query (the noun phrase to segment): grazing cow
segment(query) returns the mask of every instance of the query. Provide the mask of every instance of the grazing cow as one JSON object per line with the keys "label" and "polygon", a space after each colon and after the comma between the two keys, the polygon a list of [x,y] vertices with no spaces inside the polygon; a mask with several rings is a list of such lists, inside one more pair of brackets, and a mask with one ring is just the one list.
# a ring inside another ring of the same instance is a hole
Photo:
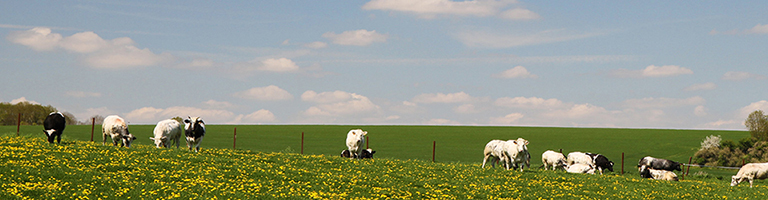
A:
{"label": "grazing cow", "polygon": [[171,142],[175,142],[178,150],[179,146],[179,141],[182,134],[182,129],[181,125],[178,121],[171,119],[166,119],[158,122],[153,132],[155,137],[150,137],[150,140],[153,140],[157,148],[164,147],[170,147]]}
{"label": "grazing cow", "polygon": [[350,151],[348,150],[344,150],[342,151],[340,156],[346,158],[352,158],[352,155]]}
{"label": "grazing cow", "polygon": [[184,126],[186,141],[189,150],[192,150],[193,146],[195,148],[195,152],[198,152],[200,149],[200,144],[205,134],[205,124],[200,117],[189,117],[188,115],[188,119],[184,119],[185,128]]}
{"label": "grazing cow", "polygon": [[561,169],[565,170],[566,162],[565,156],[561,153],[550,150],[546,150],[542,155],[542,161],[544,169],[546,170],[551,166],[552,170]]}
{"label": "grazing cow", "polygon": [[677,170],[678,171],[682,171],[680,163],[665,159],[654,158],[649,156],[648,156],[641,159],[640,160],[638,164],[638,167],[645,166],[649,168],[656,169],[671,171]]}
{"label": "grazing cow", "polygon": [[641,166],[639,169],[640,173],[643,178],[651,178],[656,180],[677,181],[678,181],[678,178],[676,174],[670,171],[664,170],[660,170],[648,168],[645,166]]}
{"label": "grazing cow", "polygon": [[374,154],[377,152],[371,149],[364,149],[361,154],[360,157],[362,159],[371,159],[373,158],[373,154]]}
{"label": "grazing cow", "polygon": [[576,164],[569,165],[567,169],[567,172],[572,173],[581,173],[594,174],[595,170],[595,168],[594,168],[590,165],[579,163],[574,163]]}
{"label": "grazing cow", "polygon": [[570,166],[576,164],[584,164],[594,167],[595,166],[594,161],[591,156],[587,155],[586,153],[578,152],[572,152],[568,154],[567,159],[567,165]]}
{"label": "grazing cow", "polygon": [[504,148],[504,144],[507,142],[500,140],[493,140],[489,142],[485,145],[484,152],[484,156],[483,163],[481,167],[483,169],[489,159],[490,159],[492,166],[495,167],[495,162],[498,161],[502,164],[502,167],[509,169],[506,164],[508,159],[507,154],[506,155]]}
{"label": "grazing cow", "polygon": [[517,169],[515,168],[519,167],[521,172],[523,171],[523,166],[530,157],[527,147],[528,141],[521,138],[516,139],[518,140],[509,140],[504,143],[504,148],[507,155],[506,155],[508,159],[506,165],[507,163],[507,170],[511,167]]}
{"label": "grazing cow", "polygon": [[609,170],[609,171],[613,172],[613,167],[614,163],[606,158],[604,155],[599,154],[585,153],[591,157],[592,157],[593,161],[595,167],[599,172],[602,176],[604,168]]}
{"label": "grazing cow", "polygon": [[105,118],[102,124],[103,138],[103,145],[106,145],[107,137],[111,137],[113,146],[117,146],[118,142],[122,142],[120,144],[121,146],[130,147],[133,140],[137,139],[129,132],[128,127],[124,119],[116,115],[110,115]]}
{"label": "grazing cow", "polygon": [[51,112],[46,118],[43,123],[44,127],[43,131],[46,135],[49,143],[53,143],[55,138],[60,145],[61,135],[65,129],[66,123],[65,118],[62,113],[58,112]]}
{"label": "grazing cow", "polygon": [[362,129],[354,129],[349,131],[346,140],[346,144],[350,152],[352,157],[349,158],[360,158],[361,155],[364,150],[362,147],[365,143],[365,136],[367,135],[367,131],[363,131]]}
{"label": "grazing cow", "polygon": [[732,180],[730,186],[735,186],[746,179],[750,182],[750,188],[752,188],[754,179],[760,179],[760,180],[768,178],[768,163],[748,163],[740,168],[736,176],[732,176]]}

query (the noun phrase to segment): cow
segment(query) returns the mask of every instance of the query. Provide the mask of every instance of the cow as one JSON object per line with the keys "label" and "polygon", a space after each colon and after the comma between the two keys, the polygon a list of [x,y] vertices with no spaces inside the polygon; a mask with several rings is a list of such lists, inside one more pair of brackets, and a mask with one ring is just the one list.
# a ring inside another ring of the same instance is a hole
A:
{"label": "cow", "polygon": [[375,150],[369,149],[364,149],[361,154],[360,157],[362,159],[371,159],[373,158],[373,154],[377,153],[376,152]]}
{"label": "cow", "polygon": [[603,156],[605,155],[599,154],[585,153],[588,155],[593,158],[592,159],[594,164],[594,166],[601,175],[602,175],[604,169],[608,169],[609,171],[613,172],[613,167],[614,163],[606,158],[608,157]]}
{"label": "cow", "polygon": [[136,137],[131,134],[128,129],[128,125],[126,123],[124,119],[116,115],[110,115],[105,118],[102,124],[103,138],[103,145],[106,145],[107,137],[110,137],[112,140],[113,146],[117,146],[119,141],[121,146],[130,147],[132,142]]}
{"label": "cow", "polygon": [[732,176],[732,180],[730,186],[735,186],[744,181],[745,179],[749,181],[750,185],[750,188],[752,188],[754,179],[760,179],[760,180],[768,178],[768,163],[748,163],[740,168],[740,169],[735,176]]}
{"label": "cow", "polygon": [[670,171],[664,170],[660,170],[648,168],[647,166],[641,166],[639,169],[640,173],[643,178],[651,178],[657,180],[678,181],[679,181],[677,175],[674,173]]}
{"label": "cow", "polygon": [[527,147],[528,141],[521,138],[516,139],[518,140],[509,140],[504,143],[504,148],[507,155],[505,156],[508,158],[507,163],[507,170],[511,167],[515,169],[519,166],[521,173],[523,170],[523,164],[526,164],[530,157]]}
{"label": "cow", "polygon": [[187,145],[190,152],[195,147],[195,152],[199,152],[200,148],[200,144],[206,132],[205,128],[205,124],[203,120],[199,117],[192,117],[188,116],[188,119],[184,119],[184,131]]}
{"label": "cow", "polygon": [[66,123],[65,118],[62,113],[58,112],[51,112],[45,119],[43,124],[45,129],[43,131],[47,137],[48,143],[53,143],[54,139],[56,139],[59,145],[61,140],[61,135],[65,129]]}
{"label": "cow", "polygon": [[542,155],[542,161],[544,169],[547,170],[551,165],[551,167],[553,171],[557,169],[562,169],[565,171],[566,162],[567,162],[563,154],[561,153],[550,150],[546,150]]}
{"label": "cow", "polygon": [[348,150],[346,149],[342,151],[340,155],[340,157],[349,158],[353,157],[352,156],[351,152]]}
{"label": "cow", "polygon": [[584,164],[594,167],[595,166],[594,161],[592,157],[585,153],[579,152],[572,152],[568,154],[567,159],[567,166],[570,166],[576,164]]}
{"label": "cow", "polygon": [[180,123],[178,121],[171,119],[166,119],[158,122],[153,132],[155,137],[150,137],[149,139],[154,141],[157,148],[164,147],[170,147],[173,141],[176,143],[177,149],[179,148],[179,141],[183,130]]}
{"label": "cow", "polygon": [[353,129],[348,132],[346,140],[346,145],[351,154],[351,158],[360,158],[361,155],[364,150],[362,147],[363,144],[365,144],[365,136],[367,135],[367,131],[363,131],[362,129]]}
{"label": "cow", "polygon": [[483,163],[481,167],[483,169],[487,162],[490,159],[492,166],[495,167],[495,162],[498,161],[502,164],[502,167],[509,169],[506,164],[508,159],[506,152],[505,154],[504,144],[507,142],[500,140],[493,140],[489,142],[485,145],[484,152],[484,156]]}
{"label": "cow", "polygon": [[594,174],[595,170],[591,165],[589,165],[581,163],[574,163],[576,164],[569,165],[567,168],[567,172],[570,173],[581,173]]}
{"label": "cow", "polygon": [[639,160],[637,167],[640,168],[641,166],[645,166],[649,168],[656,169],[671,171],[677,170],[678,171],[682,171],[681,164],[677,162],[665,159],[654,158],[649,156],[647,156]]}

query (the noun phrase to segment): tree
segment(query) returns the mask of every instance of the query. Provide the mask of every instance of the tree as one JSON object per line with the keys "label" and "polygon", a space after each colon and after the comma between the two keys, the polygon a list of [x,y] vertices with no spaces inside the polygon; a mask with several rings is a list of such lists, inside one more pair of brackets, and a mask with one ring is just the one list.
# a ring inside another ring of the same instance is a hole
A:
{"label": "tree", "polygon": [[764,114],[762,110],[758,110],[751,113],[745,121],[744,123],[750,132],[751,136],[759,141],[768,141],[768,116]]}
{"label": "tree", "polygon": [[79,123],[74,115],[68,112],[62,112],[62,115],[64,115],[65,119],[67,125],[78,125]]}

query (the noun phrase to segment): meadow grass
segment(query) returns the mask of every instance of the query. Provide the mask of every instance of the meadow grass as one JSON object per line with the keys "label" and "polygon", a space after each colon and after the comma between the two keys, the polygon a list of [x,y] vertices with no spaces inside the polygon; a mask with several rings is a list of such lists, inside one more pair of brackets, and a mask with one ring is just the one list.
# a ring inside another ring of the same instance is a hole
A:
{"label": "meadow grass", "polygon": [[690,176],[682,182],[659,181],[639,178],[636,174],[609,173],[605,175],[567,174],[561,171],[556,172],[531,169],[521,172],[499,168],[481,168],[479,163],[448,162],[434,163],[424,160],[381,158],[366,160],[352,160],[329,155],[264,152],[238,149],[206,148],[196,153],[181,149],[157,149],[152,146],[139,144],[131,148],[104,146],[87,141],[67,140],[60,144],[49,144],[39,136],[13,136],[6,134],[0,137],[0,199],[49,199],[60,198],[83,199],[126,199],[131,198],[154,199],[268,199],[276,198],[327,199],[536,199],[745,199],[765,197],[768,187],[758,180],[754,189],[744,184],[733,188],[728,185],[730,181],[706,176]]}

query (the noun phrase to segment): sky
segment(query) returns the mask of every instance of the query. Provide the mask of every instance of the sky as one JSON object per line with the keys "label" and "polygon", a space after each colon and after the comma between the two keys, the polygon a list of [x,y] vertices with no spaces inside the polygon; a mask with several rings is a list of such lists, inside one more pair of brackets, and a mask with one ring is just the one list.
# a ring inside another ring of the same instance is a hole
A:
{"label": "sky", "polygon": [[548,1],[481,0],[467,1],[433,0],[309,1],[84,1],[1,1],[0,9],[0,101],[13,103],[24,101],[53,106],[84,121],[95,115],[120,115],[132,124],[151,124],[177,116],[200,116],[209,124],[277,124],[436,125],[596,127],[744,130],[743,120],[754,110],[768,110],[768,58],[768,4],[764,1]]}

